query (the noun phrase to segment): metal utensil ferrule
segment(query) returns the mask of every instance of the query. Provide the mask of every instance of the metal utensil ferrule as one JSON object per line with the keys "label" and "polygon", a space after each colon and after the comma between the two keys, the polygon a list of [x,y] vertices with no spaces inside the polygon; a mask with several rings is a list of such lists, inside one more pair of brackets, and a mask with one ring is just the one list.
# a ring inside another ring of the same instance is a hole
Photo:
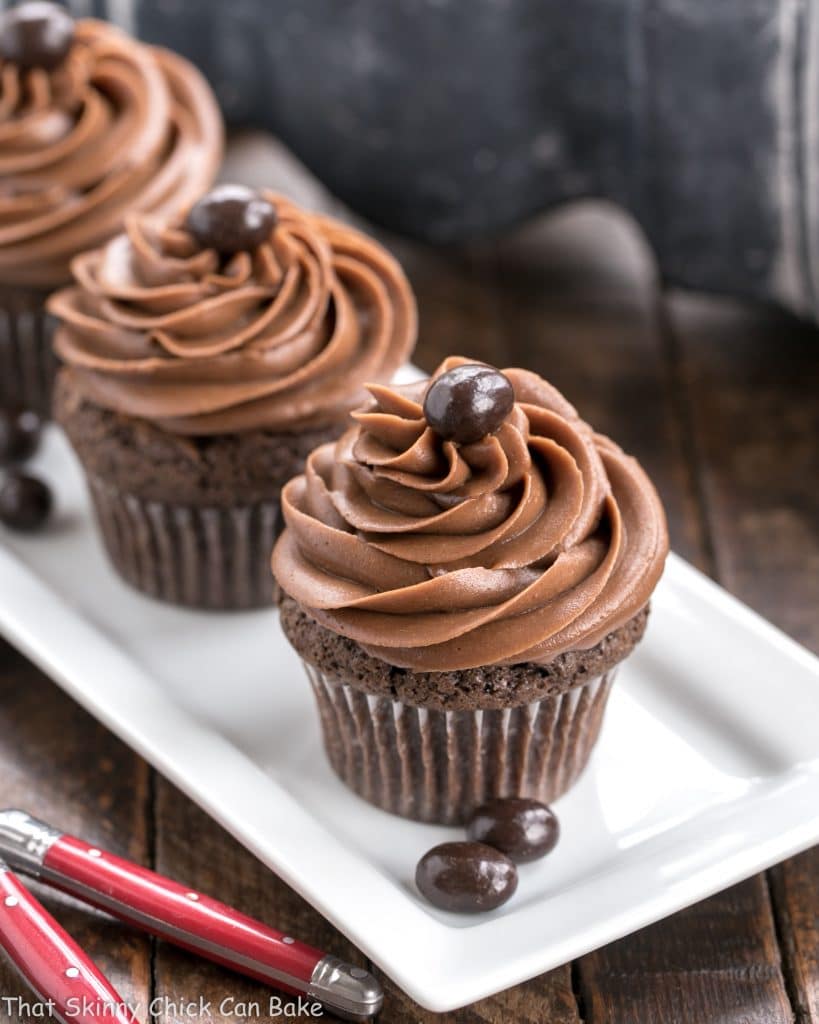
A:
{"label": "metal utensil ferrule", "polygon": [[316,964],[306,995],[316,999],[343,1019],[354,1021],[365,1021],[377,1014],[383,1005],[383,991],[377,979],[368,971],[345,962],[334,956],[327,955]]}
{"label": "metal utensil ferrule", "polygon": [[60,831],[20,810],[9,809],[0,811],[0,859],[5,859],[11,869],[39,879],[45,858],[49,850],[62,835]]}

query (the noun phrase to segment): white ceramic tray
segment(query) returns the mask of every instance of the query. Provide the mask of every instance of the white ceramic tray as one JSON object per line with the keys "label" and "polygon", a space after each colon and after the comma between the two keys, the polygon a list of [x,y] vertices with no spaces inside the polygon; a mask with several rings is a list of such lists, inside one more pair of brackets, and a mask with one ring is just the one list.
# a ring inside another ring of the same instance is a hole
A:
{"label": "white ceramic tray", "polygon": [[311,695],[301,667],[279,630],[275,612],[223,615],[186,612],[155,603],[129,590],[109,569],[93,530],[79,469],[57,429],[51,430],[38,466],[59,494],[59,516],[50,531],[32,538],[0,532],[0,631],[52,676],[65,690],[166,775],[342,930],[418,1002],[437,1012],[452,1009],[524,980],[660,918],[819,841],[819,661],[676,557],[671,558],[655,599],[648,636],[619,674],[596,754],[582,780],[557,806],[563,827],[563,839],[550,858],[523,868],[517,896],[493,915],[471,918],[438,913],[417,896],[412,881],[416,861],[425,850],[458,831],[406,822],[374,809],[345,790],[325,761]]}

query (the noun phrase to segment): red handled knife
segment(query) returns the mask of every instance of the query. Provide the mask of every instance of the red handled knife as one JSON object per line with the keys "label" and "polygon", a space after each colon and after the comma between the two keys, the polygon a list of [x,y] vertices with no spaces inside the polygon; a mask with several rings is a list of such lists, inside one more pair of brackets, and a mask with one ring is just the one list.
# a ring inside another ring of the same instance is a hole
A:
{"label": "red handled knife", "polygon": [[115,1024],[139,1024],[122,999],[88,957],[19,881],[5,862],[0,858],[0,945],[20,973],[40,998],[50,1003],[55,1017],[66,1024],[98,1024],[103,1021]]}
{"label": "red handled knife", "polygon": [[0,811],[0,856],[15,871],[37,879],[167,941],[276,988],[318,1000],[337,1015],[352,1021],[367,1020],[380,1010],[383,1000],[382,987],[371,973],[311,947],[269,927],[201,893],[191,890],[147,869],[88,844],[18,810]]}

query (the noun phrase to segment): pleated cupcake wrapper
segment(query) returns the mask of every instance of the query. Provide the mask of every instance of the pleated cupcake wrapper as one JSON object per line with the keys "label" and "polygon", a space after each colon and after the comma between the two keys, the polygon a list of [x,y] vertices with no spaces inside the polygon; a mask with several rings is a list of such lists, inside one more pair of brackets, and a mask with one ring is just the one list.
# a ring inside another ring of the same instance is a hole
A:
{"label": "pleated cupcake wrapper", "polygon": [[134,587],[155,598],[176,604],[215,610],[246,609],[271,605],[274,599],[274,584],[270,569],[270,554],[279,529],[280,505],[277,500],[230,507],[204,507],[147,501],[118,489],[98,478],[90,478],[89,483],[98,521],[109,557],[120,575]]}
{"label": "pleated cupcake wrapper", "polygon": [[569,789],[583,772],[599,734],[605,707],[616,670],[542,701],[500,710],[447,711],[417,708],[384,697],[369,695],[325,675],[305,661],[306,669],[318,704],[327,754],[336,773],[347,785],[367,801],[393,813],[420,821],[461,825],[476,807],[491,797],[526,796],[550,803]]}
{"label": "pleated cupcake wrapper", "polygon": [[51,399],[58,363],[52,348],[52,337],[57,322],[43,310],[47,293],[16,291],[0,287],[0,405],[16,405],[35,410],[45,416],[51,416]]}

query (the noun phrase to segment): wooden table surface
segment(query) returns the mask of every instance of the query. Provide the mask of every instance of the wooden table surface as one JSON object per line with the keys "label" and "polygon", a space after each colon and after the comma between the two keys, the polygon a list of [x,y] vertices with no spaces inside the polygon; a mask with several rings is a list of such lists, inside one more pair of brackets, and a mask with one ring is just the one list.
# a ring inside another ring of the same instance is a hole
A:
{"label": "wooden table surface", "polygon": [[[632,228],[600,206],[560,212],[500,243],[442,252],[390,239],[414,283],[422,312],[418,363],[429,371],[450,351],[505,366],[524,365],[553,380],[591,422],[639,457],[657,484],[668,510],[673,548],[798,640],[819,651],[819,332],[774,313],[728,301],[661,292],[648,255]],[[444,1020],[463,1024],[819,1024],[819,854],[819,847],[631,936],[473,1007],[439,1017],[418,1008],[384,978],[387,995],[381,1021],[398,1024]],[[21,656],[0,641],[0,806],[20,806],[79,835],[237,905],[240,909],[352,961],[366,962],[356,950],[304,902]],[[154,1006],[157,1024],[195,1020],[182,1004],[202,997],[212,1002],[210,1021],[269,1021],[270,1017],[217,1009],[223,998],[267,1002],[265,989],[140,935],[70,900],[37,889],[38,894],[129,1000]],[[251,183],[282,181],[292,191],[314,193],[289,167],[257,159],[258,139],[235,146],[231,168]],[[4,997],[29,995],[4,965],[0,965],[0,1023],[22,1019]],[[777,679],[771,679],[771,701],[777,699]]]}

